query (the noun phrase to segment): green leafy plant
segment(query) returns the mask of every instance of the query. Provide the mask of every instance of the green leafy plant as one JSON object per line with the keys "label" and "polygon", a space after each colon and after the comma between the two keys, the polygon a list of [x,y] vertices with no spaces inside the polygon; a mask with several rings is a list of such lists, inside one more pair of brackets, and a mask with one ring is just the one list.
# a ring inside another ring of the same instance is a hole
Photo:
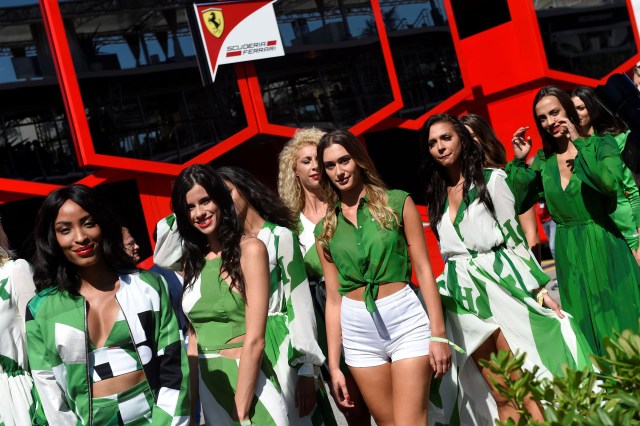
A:
{"label": "green leafy plant", "polygon": [[[490,360],[481,361],[482,366],[488,368],[496,377],[491,379],[496,390],[511,402],[521,417],[517,422],[512,419],[496,423],[503,426],[544,425],[556,426],[573,425],[595,426],[640,425],[640,336],[629,329],[603,340],[606,356],[591,356],[595,370],[575,371],[565,366],[562,375],[549,379],[537,379],[537,366],[531,371],[521,370],[526,355],[504,351],[492,355]],[[545,419],[543,423],[534,421],[525,409],[524,401],[527,397],[543,406]]]}

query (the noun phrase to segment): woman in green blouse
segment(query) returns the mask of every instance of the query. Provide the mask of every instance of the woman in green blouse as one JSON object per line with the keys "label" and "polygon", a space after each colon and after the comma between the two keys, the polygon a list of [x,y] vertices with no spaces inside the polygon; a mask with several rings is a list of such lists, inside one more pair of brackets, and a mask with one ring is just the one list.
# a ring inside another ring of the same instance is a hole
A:
{"label": "woman in green blouse", "polygon": [[[442,377],[450,367],[451,355],[446,339],[441,302],[429,261],[421,217],[408,193],[385,188],[364,148],[351,132],[338,130],[323,135],[317,153],[322,184],[328,198],[327,214],[317,226],[315,233],[327,288],[326,321],[328,344],[328,361],[333,389],[341,406],[348,407],[353,404],[346,388],[344,376],[339,367],[341,350],[344,346],[345,360],[363,395],[366,403],[378,424],[427,424],[427,405],[431,375]],[[414,291],[407,284],[411,277],[411,263],[408,251],[409,246],[419,285],[429,313],[428,318]]]}
{"label": "woman in green blouse", "polygon": [[613,330],[637,329],[640,312],[640,270],[620,231],[609,215],[615,210],[617,196],[622,180],[622,163],[616,143],[612,135],[589,135],[580,127],[578,114],[569,95],[557,87],[549,86],[540,90],[534,99],[533,108],[537,126],[543,141],[543,149],[538,152],[531,167],[527,167],[524,161],[531,149],[531,138],[524,138],[528,127],[520,127],[513,136],[515,158],[505,169],[515,189],[516,205],[521,204],[520,210],[529,208],[532,203],[545,196],[551,215],[558,225],[556,236],[556,268],[562,305],[578,322],[594,353],[603,354],[602,338],[611,335]]}

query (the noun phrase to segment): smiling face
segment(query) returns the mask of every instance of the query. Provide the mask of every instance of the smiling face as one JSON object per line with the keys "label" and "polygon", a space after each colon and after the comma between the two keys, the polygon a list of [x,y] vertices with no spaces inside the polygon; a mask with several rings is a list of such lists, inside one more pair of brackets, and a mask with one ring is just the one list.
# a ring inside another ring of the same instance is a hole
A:
{"label": "smiling face", "polygon": [[591,127],[591,121],[590,117],[589,112],[583,101],[577,95],[572,98],[573,103],[576,108],[580,121],[580,126],[587,130]]}
{"label": "smiling face", "polygon": [[344,192],[354,190],[362,190],[363,181],[361,169],[346,149],[341,145],[337,143],[333,143],[324,150],[323,157],[323,163],[325,171],[329,180],[339,191]]}
{"label": "smiling face", "polygon": [[296,154],[296,158],[295,162],[294,171],[300,183],[306,190],[310,191],[319,188],[320,184],[319,185],[320,174],[318,170],[317,153],[317,145],[309,144],[300,148]]}
{"label": "smiling face", "polygon": [[100,226],[95,222],[91,214],[86,211],[79,205],[71,200],[67,200],[60,208],[54,224],[54,228],[57,241],[66,259],[72,264],[82,268],[93,266],[102,260],[102,235]]}
{"label": "smiling face", "polygon": [[213,236],[217,228],[220,219],[218,206],[211,198],[203,187],[196,183],[187,193],[185,199],[189,212],[189,216],[192,226],[204,234],[208,237]]}
{"label": "smiling face", "polygon": [[560,121],[567,122],[569,121],[566,111],[558,99],[554,96],[543,96],[535,107],[536,117],[542,129],[555,138],[561,138],[565,137]]}
{"label": "smiling face", "polygon": [[457,165],[460,159],[462,150],[462,142],[452,123],[445,121],[441,121],[432,125],[429,130],[428,144],[429,152],[436,162],[445,168]]}

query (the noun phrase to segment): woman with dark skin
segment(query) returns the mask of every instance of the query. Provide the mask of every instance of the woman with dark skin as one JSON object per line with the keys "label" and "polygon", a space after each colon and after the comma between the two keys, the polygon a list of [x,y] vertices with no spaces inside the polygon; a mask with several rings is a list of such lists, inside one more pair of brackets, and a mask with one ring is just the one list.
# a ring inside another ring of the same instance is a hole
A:
{"label": "woman with dark skin", "polygon": [[45,198],[38,213],[35,234],[34,280],[39,293],[28,305],[26,328],[28,354],[33,376],[45,414],[50,424],[161,424],[187,424],[189,416],[187,360],[164,280],[156,274],[136,270],[131,259],[123,250],[122,232],[109,207],[96,191],[81,185],[72,185],[54,191]]}
{"label": "woman with dark skin", "polygon": [[548,86],[539,91],[534,99],[533,110],[536,125],[543,141],[543,149],[538,152],[531,167],[527,167],[524,161],[531,149],[531,138],[526,136],[527,126],[517,129],[513,136],[515,158],[506,168],[518,199],[515,205],[521,205],[520,209],[526,209],[541,197],[545,198],[551,215],[558,226],[556,234],[556,269],[560,295],[564,307],[578,322],[594,353],[603,354],[602,338],[612,334],[613,330],[637,329],[640,312],[640,270],[620,231],[610,217],[610,213],[615,209],[617,196],[622,181],[623,167],[618,147],[612,135],[590,135],[580,124],[579,116],[569,95],[558,87]]}

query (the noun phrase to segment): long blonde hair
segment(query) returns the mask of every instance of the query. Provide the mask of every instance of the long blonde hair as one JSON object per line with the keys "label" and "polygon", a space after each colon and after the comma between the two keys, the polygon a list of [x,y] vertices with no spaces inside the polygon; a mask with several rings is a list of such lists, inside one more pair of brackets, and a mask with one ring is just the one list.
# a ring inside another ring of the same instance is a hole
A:
{"label": "long blonde hair", "polygon": [[387,229],[392,229],[399,224],[398,215],[388,204],[388,197],[385,184],[380,177],[371,159],[363,146],[351,132],[344,130],[335,130],[324,135],[318,145],[318,156],[319,170],[321,174],[320,182],[325,192],[327,200],[327,211],[324,221],[324,228],[319,240],[325,248],[334,235],[337,224],[336,206],[340,199],[340,192],[329,180],[324,167],[324,150],[334,144],[342,145],[361,170],[365,190],[365,194],[368,199],[367,206],[374,220]]}
{"label": "long blonde hair", "polygon": [[297,154],[300,149],[308,145],[317,146],[325,132],[316,128],[301,128],[296,131],[293,137],[284,147],[279,156],[278,192],[280,197],[286,206],[296,215],[302,211],[304,207],[305,198],[303,189],[295,173]]}

